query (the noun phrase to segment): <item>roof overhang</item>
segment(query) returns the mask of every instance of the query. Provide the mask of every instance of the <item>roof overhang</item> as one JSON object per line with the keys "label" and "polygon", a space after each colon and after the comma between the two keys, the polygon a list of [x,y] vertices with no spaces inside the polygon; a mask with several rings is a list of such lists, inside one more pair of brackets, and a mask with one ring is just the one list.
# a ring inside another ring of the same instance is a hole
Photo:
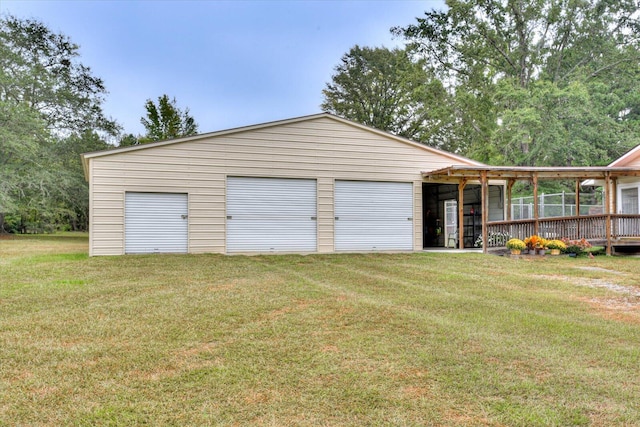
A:
{"label": "roof overhang", "polygon": [[588,179],[597,180],[608,177],[613,178],[627,176],[640,176],[640,168],[624,167],[518,167],[453,165],[449,167],[432,171],[423,171],[422,176],[426,182],[458,182],[464,179],[477,179],[483,175],[490,180],[531,180],[535,179],[552,180],[584,180]]}

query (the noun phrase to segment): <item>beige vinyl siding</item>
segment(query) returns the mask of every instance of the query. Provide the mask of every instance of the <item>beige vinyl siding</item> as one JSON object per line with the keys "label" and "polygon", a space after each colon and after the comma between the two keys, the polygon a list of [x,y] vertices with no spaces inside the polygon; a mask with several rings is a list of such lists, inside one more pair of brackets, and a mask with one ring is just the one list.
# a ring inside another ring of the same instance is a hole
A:
{"label": "beige vinyl siding", "polygon": [[422,250],[423,246],[423,237],[422,222],[423,224],[422,216],[422,180],[414,181],[413,185],[413,189],[414,195],[413,194],[414,204],[413,222],[414,230],[414,236],[413,240],[414,250]]}
{"label": "beige vinyl siding", "polygon": [[328,178],[319,178],[317,181],[317,223],[318,237],[317,242],[318,252],[323,253],[329,253],[334,251],[334,186],[335,180]]}
{"label": "beige vinyl siding", "polygon": [[333,202],[334,180],[398,181],[414,183],[414,245],[416,250],[422,249],[421,171],[437,169],[462,163],[460,159],[443,153],[422,148],[387,135],[325,116],[315,118],[196,138],[180,142],[154,145],[142,149],[128,150],[89,158],[89,175],[91,190],[91,255],[124,254],[124,191],[183,193],[189,193],[189,250],[193,253],[225,253],[225,186],[227,176],[304,178],[317,180],[318,220],[318,252],[333,252],[334,227]]}

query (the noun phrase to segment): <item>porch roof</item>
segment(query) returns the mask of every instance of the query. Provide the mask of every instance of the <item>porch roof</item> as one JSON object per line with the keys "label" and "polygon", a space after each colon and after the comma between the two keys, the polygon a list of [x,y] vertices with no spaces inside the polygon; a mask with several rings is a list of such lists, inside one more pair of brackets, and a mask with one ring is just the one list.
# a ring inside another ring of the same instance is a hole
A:
{"label": "porch roof", "polygon": [[574,179],[578,180],[591,179],[604,179],[608,176],[612,178],[626,176],[640,176],[640,168],[628,167],[526,167],[482,166],[455,165],[432,171],[422,171],[422,176],[426,181],[437,182],[458,182],[462,179],[474,179],[486,174],[486,179],[502,180],[507,179],[519,180],[548,179]]}

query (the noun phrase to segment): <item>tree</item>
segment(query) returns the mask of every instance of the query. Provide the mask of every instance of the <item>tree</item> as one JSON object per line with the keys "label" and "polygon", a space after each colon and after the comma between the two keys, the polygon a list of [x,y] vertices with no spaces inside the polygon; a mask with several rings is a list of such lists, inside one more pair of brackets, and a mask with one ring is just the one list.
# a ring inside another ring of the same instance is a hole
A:
{"label": "tree", "polygon": [[139,145],[140,143],[140,138],[130,133],[125,135],[121,137],[118,143],[119,148],[120,147],[125,147]]}
{"label": "tree", "polygon": [[638,65],[640,61],[638,7],[635,1],[590,0],[563,2],[540,0],[525,2],[514,0],[449,0],[447,11],[429,11],[413,25],[392,30],[411,41],[413,49],[432,65],[437,75],[450,90],[456,106],[457,136],[470,142],[465,153],[482,161],[528,165],[561,165],[606,164],[639,142],[637,138],[640,84]]}
{"label": "tree", "polygon": [[114,137],[120,128],[116,122],[105,117],[101,107],[106,91],[102,80],[92,75],[90,68],[79,62],[79,47],[63,34],[54,33],[42,23],[34,20],[21,20],[11,16],[0,18],[0,100],[14,104],[19,104],[39,113],[51,130],[63,136],[89,129],[100,131]]}
{"label": "tree", "polygon": [[141,118],[141,122],[144,126],[147,133],[141,142],[159,141],[197,134],[198,127],[194,119],[189,113],[189,109],[182,110],[178,108],[174,97],[171,101],[166,94],[159,97],[157,105],[151,100],[147,100],[145,107],[147,114],[146,118]]}
{"label": "tree", "polygon": [[18,232],[48,230],[61,227],[83,228],[87,214],[87,184],[83,179],[79,156],[84,148],[101,149],[106,147],[106,143],[94,144],[83,136],[100,133],[106,137],[114,136],[118,130],[118,124],[104,116],[101,106],[106,91],[101,80],[92,75],[90,69],[79,62],[78,48],[66,35],[53,33],[42,23],[32,20],[22,20],[12,17],[1,17],[0,22],[0,232],[9,231]]}
{"label": "tree", "polygon": [[335,69],[336,73],[332,77],[332,82],[327,84],[323,92],[324,100],[320,108],[354,121],[435,146],[449,148],[444,137],[451,114],[446,109],[447,103],[442,100],[448,96],[442,85],[425,66],[425,61],[414,61],[409,52],[400,49],[372,48],[356,46],[341,58],[341,63]]}
{"label": "tree", "polygon": [[40,206],[48,193],[48,186],[51,181],[46,167],[47,157],[42,155],[46,148],[46,144],[48,136],[46,125],[37,114],[21,104],[17,105],[0,100],[0,233],[8,231],[5,223],[7,214],[15,213],[25,209],[28,204]]}
{"label": "tree", "polygon": [[114,147],[109,144],[95,131],[88,130],[82,133],[77,133],[59,141],[54,146],[53,157],[56,161],[56,168],[61,172],[58,181],[58,190],[51,195],[52,203],[57,207],[55,221],[58,227],[63,227],[73,231],[83,231],[88,230],[89,194],[88,186],[85,180],[81,154],[85,153],[103,150]]}

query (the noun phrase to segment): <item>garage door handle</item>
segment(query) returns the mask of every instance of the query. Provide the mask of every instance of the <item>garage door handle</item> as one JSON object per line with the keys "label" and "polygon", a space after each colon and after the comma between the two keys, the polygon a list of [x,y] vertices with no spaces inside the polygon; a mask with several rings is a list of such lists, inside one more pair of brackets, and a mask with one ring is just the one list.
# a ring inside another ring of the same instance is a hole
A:
{"label": "garage door handle", "polygon": [[412,219],[414,218],[411,217],[407,218],[407,220],[412,221]]}
{"label": "garage door handle", "polygon": [[232,219],[232,217],[233,216],[229,215],[225,218],[230,219]]}
{"label": "garage door handle", "polygon": [[339,217],[335,217],[335,220],[339,220]]}
{"label": "garage door handle", "polygon": [[317,220],[317,217],[316,216],[312,216],[311,219],[312,220]]}
{"label": "garage door handle", "polygon": [[181,217],[183,220],[188,218],[188,215],[181,215]]}

